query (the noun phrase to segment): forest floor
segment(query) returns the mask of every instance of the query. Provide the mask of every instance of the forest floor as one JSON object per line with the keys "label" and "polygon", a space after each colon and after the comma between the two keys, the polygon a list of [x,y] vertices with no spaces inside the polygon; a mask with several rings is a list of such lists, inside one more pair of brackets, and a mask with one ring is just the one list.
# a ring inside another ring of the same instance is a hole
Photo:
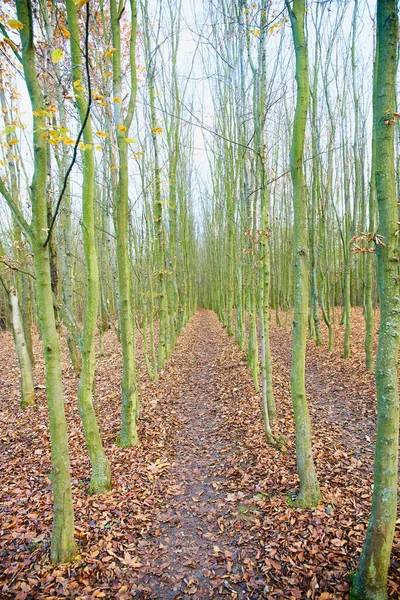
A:
{"label": "forest floor", "polygon": [[[286,452],[268,446],[263,431],[260,395],[255,393],[244,356],[223,330],[214,313],[200,310],[192,317],[158,381],[152,383],[146,374],[139,342],[138,347],[142,409],[139,428],[140,444],[132,449],[120,449],[115,442],[120,420],[120,348],[112,331],[105,336],[105,356],[98,358],[96,378],[96,410],[101,422],[105,447],[113,469],[113,491],[100,497],[87,496],[90,469],[76,403],[77,381],[63,347],[65,395],[70,439],[71,466],[79,556],[74,563],[53,567],[48,560],[52,510],[49,437],[41,343],[36,341],[37,362],[35,372],[37,407],[21,410],[18,405],[18,370],[11,334],[0,335],[0,598],[17,600],[64,598],[166,599],[272,598],[336,600],[347,597],[348,574],[356,567],[370,510],[376,409],[373,377],[365,373],[363,361],[363,320],[361,310],[355,309],[352,316],[352,359],[341,359],[342,328],[335,324],[336,344],[333,353],[309,340],[307,355],[307,390],[313,425],[314,454],[324,501],[316,510],[293,509],[288,500],[298,487],[289,381],[291,335],[289,327],[277,327],[271,319],[271,338],[278,419],[273,426],[274,432],[286,438]],[[400,594],[400,536],[397,530],[393,550],[389,584],[390,596],[397,599]]]}

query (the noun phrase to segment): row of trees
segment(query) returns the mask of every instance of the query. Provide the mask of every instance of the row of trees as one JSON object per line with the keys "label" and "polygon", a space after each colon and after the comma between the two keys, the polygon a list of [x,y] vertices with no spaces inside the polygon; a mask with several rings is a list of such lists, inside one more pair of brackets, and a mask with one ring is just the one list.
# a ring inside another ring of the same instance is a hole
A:
{"label": "row of trees", "polygon": [[[74,527],[67,431],[61,373],[59,333],[65,332],[72,363],[79,374],[78,403],[92,468],[89,494],[99,494],[111,489],[111,472],[93,405],[93,385],[95,369],[95,337],[97,328],[101,354],[103,333],[113,326],[122,345],[122,414],[118,443],[124,447],[134,446],[138,440],[137,425],[139,402],[135,362],[135,329],[142,335],[147,368],[151,377],[156,380],[197,302],[194,280],[196,249],[193,216],[190,205],[190,132],[183,130],[179,118],[160,119],[160,112],[180,110],[177,68],[179,5],[162,16],[172,31],[168,49],[173,58],[168,74],[156,68],[165,61],[165,49],[160,50],[160,30],[152,26],[147,2],[130,1],[129,6],[115,0],[92,7],[90,2],[32,3],[28,0],[17,1],[15,16],[12,7],[5,7],[2,50],[10,65],[2,73],[1,103],[4,134],[1,193],[10,211],[9,228],[2,231],[1,262],[3,291],[9,299],[10,317],[21,370],[21,405],[35,404],[32,371],[33,358],[31,329],[36,317],[32,308],[37,303],[37,317],[44,349],[52,451],[52,482],[54,498],[54,522],[50,557],[55,562],[65,562],[75,554]],[[21,68],[32,107],[33,140],[30,144],[21,115]],[[132,162],[136,171],[136,193],[143,198],[139,210],[135,210],[133,195],[128,192]],[[143,124],[138,142],[129,137],[134,119]],[[142,111],[137,110],[138,70],[141,75],[140,88]],[[24,163],[25,152],[32,155],[32,174]],[[145,25],[138,40],[138,9]],[[138,66],[137,47],[148,68]]]}
{"label": "row of trees", "polygon": [[[329,348],[333,346],[334,306],[344,306],[342,321],[345,326],[344,357],[350,357],[351,306],[362,305],[370,309],[377,301],[372,241],[367,232],[373,232],[376,219],[375,184],[371,175],[372,161],[370,139],[373,43],[364,30],[371,31],[372,19],[371,9],[366,3],[344,2],[338,6],[325,3],[310,5],[308,28],[313,42],[310,49],[308,124],[305,142],[305,171],[307,200],[308,242],[310,250],[310,307],[308,318],[310,335],[321,345],[321,327],[326,326],[329,333]],[[221,46],[215,79],[215,132],[235,143],[227,151],[218,140],[209,146],[210,159],[216,164],[211,176],[215,190],[223,181],[225,156],[230,151],[230,187],[226,184],[217,202],[211,201],[206,208],[216,225],[207,217],[206,236],[213,237],[216,229],[221,228],[213,245],[224,244],[225,229],[230,228],[233,252],[218,265],[223,278],[228,277],[231,268],[242,262],[242,281],[232,280],[231,287],[219,296],[212,276],[215,261],[210,265],[210,253],[203,258],[207,269],[202,270],[202,302],[217,309],[225,320],[224,312],[238,295],[241,283],[247,279],[244,272],[251,261],[240,252],[244,245],[251,249],[258,247],[261,218],[260,187],[252,182],[260,180],[255,166],[259,156],[267,156],[266,173],[269,203],[271,268],[270,275],[270,299],[279,325],[281,320],[280,310],[288,310],[294,303],[293,273],[287,267],[287,255],[293,251],[293,209],[291,201],[291,183],[288,160],[294,111],[293,71],[289,68],[291,51],[286,16],[267,2],[269,27],[263,29],[260,11],[242,5],[239,10],[227,3],[221,14],[236,10],[236,20],[227,21],[225,35],[210,31]],[[373,372],[372,350],[373,312],[366,311],[367,330],[366,345],[366,369]],[[229,115],[224,109],[228,101],[234,103],[236,112]],[[261,114],[257,106],[263,93],[265,97]],[[265,135],[258,140],[259,119]],[[264,46],[267,67],[263,66],[261,50]],[[370,45],[370,55],[364,52],[364,44]],[[230,199],[232,185],[235,191],[234,200]],[[214,161],[214,155],[224,158]]]}
{"label": "row of trees", "polygon": [[[124,448],[136,444],[139,403],[135,365],[135,335],[141,335],[147,369],[153,380],[170,356],[178,336],[198,304],[214,310],[247,357],[257,392],[261,383],[265,433],[271,444],[280,445],[272,429],[276,417],[269,337],[270,308],[278,322],[294,308],[291,383],[300,489],[295,504],[299,507],[316,506],[321,498],[312,452],[311,429],[305,390],[305,352],[307,332],[320,346],[322,321],[328,329],[329,351],[333,348],[334,307],[341,306],[345,330],[343,356],[350,357],[351,305],[363,305],[366,326],[365,349],[366,370],[373,372],[374,307],[379,297],[381,326],[376,368],[379,417],[372,519],[352,590],[353,598],[384,598],[395,523],[397,491],[398,400],[397,375],[398,329],[397,169],[399,137],[396,108],[397,8],[395,0],[378,0],[376,24],[372,8],[360,0],[305,5],[305,0],[248,4],[243,0],[212,2],[195,12],[195,48],[184,78],[179,70],[182,12],[180,2],[149,4],[147,0],[55,2],[20,0],[3,8],[1,50],[5,59],[0,84],[3,131],[0,192],[7,205],[0,249],[3,297],[10,304],[6,316],[12,326],[21,370],[21,404],[34,405],[32,325],[39,325],[44,348],[52,446],[52,478],[55,510],[51,558],[60,563],[74,556],[73,511],[61,371],[59,339],[64,332],[72,363],[79,374],[78,401],[92,467],[90,494],[109,490],[112,478],[93,407],[96,329],[102,354],[104,332],[112,326],[122,343],[122,417],[118,441]],[[201,122],[193,106],[200,69],[204,75],[205,104]],[[32,107],[32,122],[24,123],[20,92],[24,78]],[[207,160],[196,165],[193,152],[200,123]],[[366,22],[377,27],[369,58],[363,50]],[[200,195],[203,211],[197,225],[192,201]],[[373,104],[372,139],[370,108]],[[378,257],[377,278],[374,251]]]}
{"label": "row of trees", "polygon": [[[305,390],[306,345],[307,333],[321,346],[321,318],[328,329],[329,350],[333,349],[333,323],[336,305],[342,306],[342,323],[345,327],[343,358],[350,357],[351,305],[362,305],[365,319],[365,369],[375,371],[373,349],[374,311],[377,301],[374,251],[378,257],[378,277],[381,327],[376,367],[379,418],[372,517],[351,594],[355,598],[385,598],[387,575],[396,518],[398,418],[397,361],[399,325],[398,300],[397,198],[395,160],[395,130],[397,154],[399,141],[396,107],[397,3],[377,2],[376,43],[367,38],[371,50],[370,65],[365,60],[365,45],[360,45],[366,20],[375,25],[373,12],[365,2],[311,3],[307,21],[305,0],[286,1],[286,11],[266,1],[256,5],[226,0],[210,7],[211,22],[223,22],[222,30],[210,27],[209,35],[216,67],[212,84],[215,139],[208,144],[212,191],[204,212],[204,242],[201,259],[201,304],[216,311],[227,331],[246,352],[256,391],[261,380],[265,432],[270,442],[279,446],[272,427],[276,412],[273,394],[269,333],[270,307],[274,309],[277,323],[281,325],[281,311],[294,309],[291,390],[296,429],[296,451],[300,488],[294,505],[301,507],[315,506],[322,500],[312,454],[311,426]],[[285,31],[290,20],[295,59],[294,72],[287,68],[288,52],[293,53]],[[292,98],[291,94],[293,74],[297,83]],[[372,139],[370,124],[370,108],[373,104]],[[290,269],[289,256],[293,256],[294,270]]]}

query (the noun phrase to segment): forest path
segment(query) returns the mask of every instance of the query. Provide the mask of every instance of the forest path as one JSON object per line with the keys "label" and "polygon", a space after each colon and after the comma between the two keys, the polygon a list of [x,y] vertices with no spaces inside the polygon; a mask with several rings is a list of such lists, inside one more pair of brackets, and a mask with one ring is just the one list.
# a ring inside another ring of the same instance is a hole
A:
{"label": "forest path", "polygon": [[233,438],[223,434],[226,425],[221,407],[221,392],[229,396],[236,385],[243,384],[235,347],[226,356],[227,346],[231,345],[215,314],[201,309],[194,317],[182,337],[173,358],[174,370],[179,369],[182,394],[174,400],[174,409],[178,411],[180,423],[179,438],[172,466],[168,473],[168,485],[174,492],[154,516],[157,525],[143,541],[143,558],[146,562],[146,593],[150,593],[152,598],[168,599],[177,598],[216,598],[223,592],[229,596],[244,587],[231,584],[242,579],[241,561],[242,557],[238,539],[233,539],[229,534],[231,514],[225,509],[232,496],[229,480],[232,463],[236,463],[238,447]]}

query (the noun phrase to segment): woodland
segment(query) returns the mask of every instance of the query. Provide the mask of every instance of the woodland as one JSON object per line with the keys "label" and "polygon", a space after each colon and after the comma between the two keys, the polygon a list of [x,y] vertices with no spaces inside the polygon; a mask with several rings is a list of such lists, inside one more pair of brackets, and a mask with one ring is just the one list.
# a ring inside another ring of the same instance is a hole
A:
{"label": "woodland", "polygon": [[400,597],[400,519],[398,511],[400,276],[399,270],[400,182],[400,109],[398,105],[399,7],[395,0],[63,0],[3,0],[0,13],[0,599],[245,599],[386,600]]}

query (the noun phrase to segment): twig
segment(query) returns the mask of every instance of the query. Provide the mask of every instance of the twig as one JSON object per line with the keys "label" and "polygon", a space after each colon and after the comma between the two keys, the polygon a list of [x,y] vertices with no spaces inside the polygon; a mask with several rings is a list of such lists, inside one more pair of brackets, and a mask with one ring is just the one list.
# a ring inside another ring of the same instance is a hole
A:
{"label": "twig", "polygon": [[17,267],[13,266],[6,261],[8,260],[1,257],[0,258],[0,262],[1,262],[9,269],[13,271],[20,272],[21,274],[25,274],[31,277],[36,280],[36,277],[31,273],[27,271],[20,269]]}

